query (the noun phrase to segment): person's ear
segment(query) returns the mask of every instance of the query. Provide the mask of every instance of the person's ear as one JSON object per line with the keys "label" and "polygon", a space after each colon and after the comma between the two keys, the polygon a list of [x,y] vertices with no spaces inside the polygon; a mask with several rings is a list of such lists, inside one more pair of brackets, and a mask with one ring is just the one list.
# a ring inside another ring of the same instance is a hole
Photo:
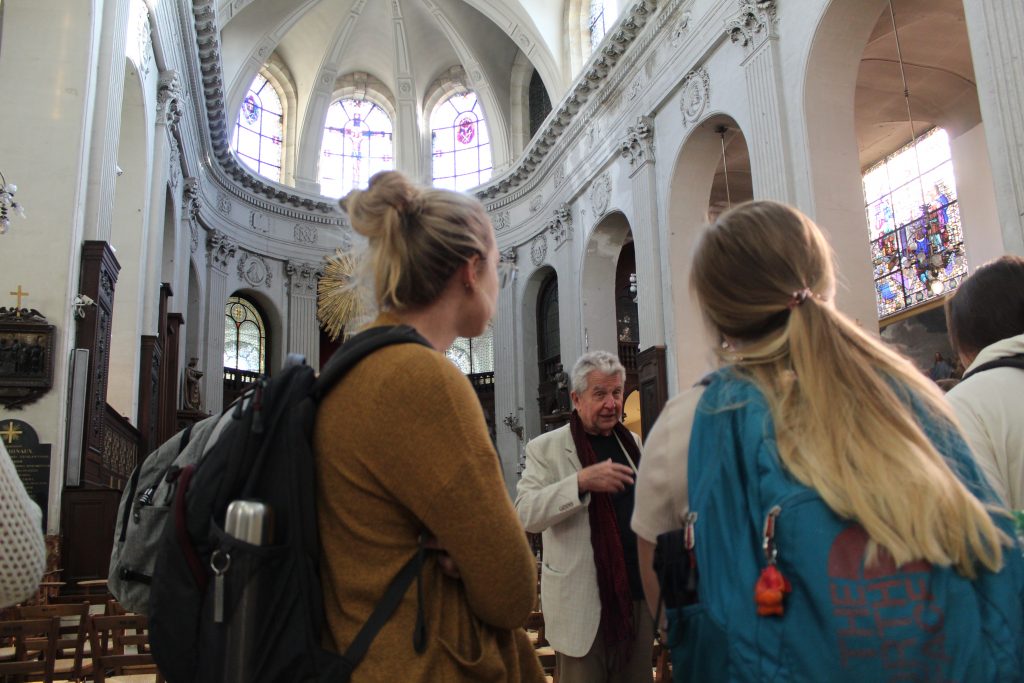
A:
{"label": "person's ear", "polygon": [[459,268],[458,275],[461,280],[463,287],[468,291],[473,290],[476,286],[479,275],[480,255],[474,254]]}

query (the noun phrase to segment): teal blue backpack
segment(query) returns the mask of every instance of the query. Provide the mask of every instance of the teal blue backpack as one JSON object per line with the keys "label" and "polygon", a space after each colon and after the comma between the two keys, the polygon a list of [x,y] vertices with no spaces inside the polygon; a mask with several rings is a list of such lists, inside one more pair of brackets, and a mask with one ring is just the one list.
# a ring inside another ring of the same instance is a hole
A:
{"label": "teal blue backpack", "polygon": [[[948,569],[917,562],[899,567],[881,562],[866,568],[863,561],[867,535],[858,524],[837,517],[816,492],[790,477],[778,459],[773,425],[764,397],[754,385],[727,368],[711,375],[697,409],[689,447],[689,496],[699,580],[696,604],[668,610],[674,681],[807,681],[811,682],[956,681],[986,683],[1024,680],[1024,562],[1019,548],[1004,549],[1004,568],[997,574],[983,571],[973,582]],[[993,496],[959,434],[922,418],[926,432],[969,488],[984,501]],[[758,616],[753,589],[771,557],[789,585],[782,616]],[[1013,538],[1013,520],[996,517],[997,523]]]}

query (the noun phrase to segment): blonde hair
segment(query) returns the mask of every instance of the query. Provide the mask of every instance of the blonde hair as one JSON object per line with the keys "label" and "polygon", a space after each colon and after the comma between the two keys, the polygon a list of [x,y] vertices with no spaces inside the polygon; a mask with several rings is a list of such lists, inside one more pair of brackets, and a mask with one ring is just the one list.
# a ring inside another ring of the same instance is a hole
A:
{"label": "blonde hair", "polygon": [[431,303],[439,296],[456,270],[476,254],[484,262],[494,238],[490,222],[480,202],[462,193],[414,185],[401,172],[387,171],[371,176],[367,190],[354,190],[340,201],[354,229],[369,240],[368,257],[365,262],[366,278],[372,284],[375,300],[379,309],[408,310]]}
{"label": "blonde hair", "polygon": [[832,250],[816,225],[799,211],[779,203],[760,201],[743,204],[721,215],[704,233],[695,253],[690,283],[710,324],[728,340],[737,340],[737,350],[720,349],[719,354],[755,383],[766,398],[772,414],[781,462],[799,481],[816,490],[837,515],[860,522],[872,540],[867,561],[876,561],[878,545],[888,551],[897,565],[922,559],[939,566],[954,566],[961,575],[974,578],[976,561],[995,572],[1002,566],[1002,544],[1009,541],[992,520],[985,506],[966,488],[925,433],[908,404],[911,396],[943,427],[955,431],[955,420],[938,389],[907,360],[862,330],[830,304],[835,286]]}

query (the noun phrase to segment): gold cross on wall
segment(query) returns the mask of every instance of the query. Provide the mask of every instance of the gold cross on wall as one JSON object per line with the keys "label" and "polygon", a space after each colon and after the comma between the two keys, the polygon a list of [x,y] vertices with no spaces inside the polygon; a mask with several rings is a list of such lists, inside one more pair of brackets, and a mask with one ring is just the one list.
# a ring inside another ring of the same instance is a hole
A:
{"label": "gold cross on wall", "polygon": [[15,427],[12,422],[8,422],[7,430],[0,431],[0,437],[5,437],[8,445],[11,445],[16,437],[21,436],[23,432]]}
{"label": "gold cross on wall", "polygon": [[9,292],[10,295],[17,297],[16,310],[16,317],[20,317],[20,311],[22,308],[22,299],[29,297],[29,292],[23,290],[21,285],[19,283],[17,290]]}

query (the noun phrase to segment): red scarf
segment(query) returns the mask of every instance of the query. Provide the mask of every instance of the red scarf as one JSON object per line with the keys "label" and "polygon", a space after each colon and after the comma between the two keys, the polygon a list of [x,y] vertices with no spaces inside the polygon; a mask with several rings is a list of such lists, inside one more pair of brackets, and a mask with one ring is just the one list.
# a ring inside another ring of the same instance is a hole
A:
{"label": "red scarf", "polygon": [[[624,554],[615,511],[610,494],[591,492],[589,516],[593,554],[596,567],[601,607],[601,631],[614,668],[620,668],[623,663],[629,660],[636,627],[633,621],[633,600],[630,589]],[[597,463],[596,455],[584,429],[578,412],[574,410],[570,417],[570,431],[582,466],[586,467]],[[613,432],[636,466],[640,462],[640,452],[632,434],[623,424],[617,422]]]}

